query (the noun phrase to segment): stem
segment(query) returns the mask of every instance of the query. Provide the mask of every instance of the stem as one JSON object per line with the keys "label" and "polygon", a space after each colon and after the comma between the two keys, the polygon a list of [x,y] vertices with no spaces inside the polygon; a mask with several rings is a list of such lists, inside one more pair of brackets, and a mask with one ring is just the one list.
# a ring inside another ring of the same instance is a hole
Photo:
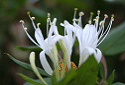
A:
{"label": "stem", "polygon": [[105,76],[105,80],[107,77],[107,67],[106,62],[104,56],[103,58],[103,55],[101,59],[104,66]]}

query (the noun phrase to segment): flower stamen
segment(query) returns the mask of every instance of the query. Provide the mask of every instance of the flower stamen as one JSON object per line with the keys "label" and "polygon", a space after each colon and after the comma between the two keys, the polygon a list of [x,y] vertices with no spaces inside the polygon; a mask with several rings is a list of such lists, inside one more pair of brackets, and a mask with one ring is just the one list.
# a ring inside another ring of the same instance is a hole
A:
{"label": "flower stamen", "polygon": [[24,21],[22,20],[19,21],[24,25]]}
{"label": "flower stamen", "polygon": [[[59,70],[60,74],[61,76],[61,72],[63,68],[63,59],[59,62],[60,68]],[[77,67],[74,62],[71,62],[71,67],[76,70],[77,68]],[[68,68],[66,64],[65,73],[67,72],[68,74]]]}
{"label": "flower stamen", "polygon": [[78,8],[74,8],[74,15],[73,19],[77,18],[76,17],[77,12]]}
{"label": "flower stamen", "polygon": [[40,28],[39,25],[40,27],[41,23],[37,23],[37,28]]}
{"label": "flower stamen", "polygon": [[88,22],[90,24],[92,24],[92,17],[94,14],[92,11],[90,14],[90,18]]}

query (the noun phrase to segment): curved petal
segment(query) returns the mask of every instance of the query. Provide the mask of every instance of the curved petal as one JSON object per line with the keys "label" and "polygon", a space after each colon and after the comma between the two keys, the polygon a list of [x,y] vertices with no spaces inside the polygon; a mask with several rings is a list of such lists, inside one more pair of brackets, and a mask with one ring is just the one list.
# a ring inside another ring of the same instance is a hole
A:
{"label": "curved petal", "polygon": [[40,45],[42,49],[45,49],[47,46],[45,43],[42,33],[40,29],[41,28],[37,28],[35,31],[35,37],[37,41]]}
{"label": "curved petal", "polygon": [[80,55],[79,66],[86,61],[89,56],[93,54],[94,54],[95,57],[96,53],[95,49],[94,49],[90,47],[87,47],[83,49],[81,54]]}
{"label": "curved petal", "polygon": [[97,53],[96,51],[96,56],[95,57],[98,63],[99,63],[102,57],[102,53],[97,47],[96,49]]}
{"label": "curved petal", "polygon": [[45,56],[45,53],[46,52],[42,51],[39,56],[40,56],[40,61],[45,71],[50,75],[52,75],[53,71],[48,62]]}

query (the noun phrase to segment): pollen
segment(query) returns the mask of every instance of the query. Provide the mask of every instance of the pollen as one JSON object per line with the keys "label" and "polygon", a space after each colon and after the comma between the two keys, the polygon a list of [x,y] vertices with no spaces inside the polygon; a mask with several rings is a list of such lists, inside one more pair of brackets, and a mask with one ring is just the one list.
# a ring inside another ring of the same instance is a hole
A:
{"label": "pollen", "polygon": [[[63,68],[63,61],[62,59],[59,63],[60,67],[59,71],[61,72]],[[77,67],[74,62],[71,62],[71,67],[76,70],[77,68]],[[65,70],[65,74],[67,72],[68,74],[68,67],[66,66]],[[60,74],[61,74],[61,73],[60,72]]]}

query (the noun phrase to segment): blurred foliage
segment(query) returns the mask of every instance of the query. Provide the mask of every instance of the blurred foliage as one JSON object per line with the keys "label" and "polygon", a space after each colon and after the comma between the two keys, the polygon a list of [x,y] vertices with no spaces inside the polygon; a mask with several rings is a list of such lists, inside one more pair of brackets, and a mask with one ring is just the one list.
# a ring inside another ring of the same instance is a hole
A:
{"label": "blurred foliage", "polygon": [[[101,43],[99,47],[103,53],[106,59],[108,68],[108,78],[109,76],[115,68],[115,78],[114,82],[121,82],[125,83],[125,24],[124,26],[125,22],[124,23],[125,17],[125,1],[123,0],[38,0],[0,0],[0,76],[0,84],[3,85],[11,85],[23,84],[24,82],[14,75],[15,70],[17,69],[19,70],[16,64],[15,64],[6,56],[2,53],[10,53],[11,55],[15,55],[14,54],[9,52],[12,50],[8,47],[12,44],[19,45],[17,46],[21,45],[20,50],[23,46],[24,48],[23,44],[19,44],[19,40],[17,43],[17,39],[13,36],[13,32],[17,32],[16,28],[12,31],[11,31],[13,26],[16,26],[18,22],[22,19],[24,20],[26,25],[25,26],[29,28],[28,31],[31,35],[32,36],[34,37],[34,32],[29,18],[27,15],[27,11],[31,11],[31,16],[35,16],[36,18],[35,23],[41,22],[42,23],[41,28],[44,35],[46,38],[46,17],[47,13],[51,13],[51,21],[55,16],[57,19],[57,24],[60,34],[63,34],[63,27],[60,26],[60,23],[66,20],[72,23],[73,14],[74,12],[74,8],[76,7],[79,9],[78,12],[82,11],[86,14],[83,17],[83,26],[88,23],[89,17],[91,15],[89,15],[91,11],[94,12],[94,18],[96,15],[97,10],[101,11],[100,19],[102,20],[103,18],[103,14],[105,13],[109,15],[109,17],[106,21],[105,26],[106,28],[110,18],[111,14],[115,14],[115,20],[113,23],[111,31],[103,43]],[[74,48],[74,51],[72,55],[72,61],[76,61],[77,65],[78,55],[76,51],[78,49]],[[27,46],[32,46],[33,44],[28,42]],[[25,37],[20,39],[21,40],[25,39],[24,38],[28,40],[28,39],[29,38]],[[26,48],[26,46],[24,50],[29,50],[30,47]],[[41,49],[37,48],[36,52],[39,52],[40,50]],[[19,31],[17,36],[21,36]],[[36,63],[39,66],[41,66],[40,63]],[[35,51],[33,47],[31,51]],[[39,58],[37,58],[37,61],[39,62]],[[24,61],[28,62],[28,59]],[[105,44],[107,46],[102,46]],[[112,84],[115,85],[119,85],[117,84]],[[12,48],[16,48],[16,45],[15,47]],[[21,25],[22,24],[18,25],[21,26]],[[26,71],[23,72],[26,73]]]}

